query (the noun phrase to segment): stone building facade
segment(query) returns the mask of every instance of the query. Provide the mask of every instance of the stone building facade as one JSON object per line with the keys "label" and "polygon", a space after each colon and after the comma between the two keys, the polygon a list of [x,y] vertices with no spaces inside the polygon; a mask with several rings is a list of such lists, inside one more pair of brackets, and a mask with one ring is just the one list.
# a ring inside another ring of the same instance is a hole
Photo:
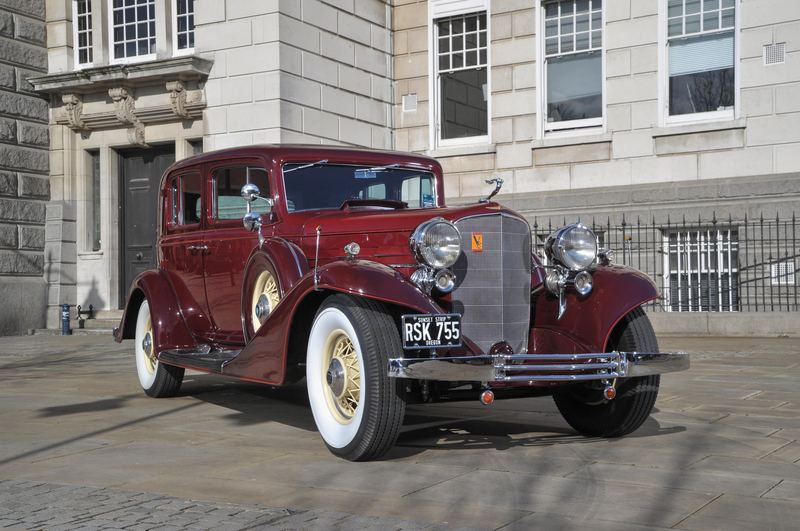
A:
{"label": "stone building facade", "polygon": [[51,200],[48,212],[48,302],[47,327],[57,327],[61,303],[112,310],[123,307],[128,288],[138,272],[155,267],[155,195],[161,173],[174,161],[199,152],[242,144],[290,142],[351,144],[391,149],[390,6],[382,0],[335,1],[151,0],[47,0],[48,73],[33,80],[38,90],[52,94],[51,116]]}
{"label": "stone building facade", "polygon": [[0,5],[0,298],[4,307],[0,312],[0,336],[44,326],[47,295],[45,239],[46,208],[50,195],[48,177],[49,164],[48,143],[48,98],[35,92],[27,78],[47,73],[47,59],[45,17],[45,4],[43,0],[1,0]]}
{"label": "stone building facade", "polygon": [[[280,142],[333,143],[421,152],[437,157],[445,168],[448,203],[472,202],[492,191],[486,180],[504,179],[498,199],[534,220],[556,215],[559,221],[596,217],[617,225],[623,219],[742,219],[763,213],[786,218],[798,209],[800,183],[800,2],[783,0],[46,0],[46,16],[26,14],[19,6],[39,5],[32,0],[0,0],[12,17],[47,23],[47,63],[26,70],[41,73],[30,80],[38,91],[51,94],[49,184],[45,243],[22,250],[23,233],[41,235],[41,221],[1,220],[0,227],[15,227],[1,253],[43,255],[44,282],[35,272],[30,282],[46,283],[47,327],[57,327],[62,302],[112,310],[123,306],[128,285],[137,272],[153,266],[154,230],[145,223],[159,173],[171,162],[194,153],[236,145]],[[3,180],[2,196],[43,210],[46,168],[10,169],[17,177]],[[31,49],[43,42],[15,32],[15,45]],[[0,27],[4,47],[10,39],[5,21]]]}
{"label": "stone building facade", "polygon": [[[649,220],[717,218],[738,220],[763,214],[791,219],[800,201],[800,3],[790,0],[394,0],[395,148],[438,156],[448,175],[448,196],[456,201],[469,201],[492,190],[483,181],[499,177],[505,180],[499,199],[530,217],[603,218],[619,224],[622,214]],[[486,126],[482,131],[448,137],[441,123],[471,108],[464,93],[448,84],[450,77],[471,68],[488,70],[483,85]],[[459,31],[463,33],[463,63],[448,64]],[[470,18],[487,17],[485,45],[480,24],[469,26]],[[470,62],[469,50],[482,51],[486,48],[486,61]],[[703,89],[718,93],[703,103]]]}

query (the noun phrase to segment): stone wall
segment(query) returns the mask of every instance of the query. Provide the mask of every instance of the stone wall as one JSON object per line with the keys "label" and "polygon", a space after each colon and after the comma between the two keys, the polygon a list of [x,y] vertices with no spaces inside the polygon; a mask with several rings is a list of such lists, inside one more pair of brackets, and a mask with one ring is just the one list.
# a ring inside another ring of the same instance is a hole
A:
{"label": "stone wall", "polygon": [[386,0],[299,0],[267,2],[259,0],[196,0],[195,11],[197,52],[215,62],[205,89],[208,96],[208,107],[204,114],[205,150],[260,143],[279,143],[346,144],[378,148],[391,148],[390,115],[391,95],[390,8]]}
{"label": "stone wall", "polygon": [[45,322],[46,286],[43,276],[45,272],[45,240],[46,204],[50,197],[49,170],[48,98],[34,92],[27,78],[47,72],[45,0],[0,0],[0,302],[0,335],[22,335],[27,329],[43,327]]}

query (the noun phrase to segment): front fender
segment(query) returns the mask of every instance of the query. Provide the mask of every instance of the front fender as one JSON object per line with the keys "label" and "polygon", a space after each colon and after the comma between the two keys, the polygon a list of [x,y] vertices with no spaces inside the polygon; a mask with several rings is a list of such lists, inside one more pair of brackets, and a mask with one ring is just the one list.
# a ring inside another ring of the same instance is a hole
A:
{"label": "front fender", "polygon": [[562,318],[558,320],[558,298],[546,292],[539,295],[536,305],[534,327],[554,330],[572,339],[584,347],[589,352],[603,352],[610,334],[619,320],[634,308],[659,296],[656,286],[650,277],[633,268],[620,265],[600,265],[592,272],[593,280],[593,289],[586,297],[580,296],[573,289],[566,292],[567,306]]}
{"label": "front fender", "polygon": [[441,308],[406,277],[390,267],[374,262],[362,260],[342,260],[324,264],[316,272],[312,269],[289,289],[249,343],[235,359],[224,367],[223,374],[276,384],[285,383],[291,330],[299,327],[293,326],[296,319],[312,319],[325,294],[334,291],[365,297],[408,308],[410,312],[428,313],[444,313]]}
{"label": "front fender", "polygon": [[134,339],[136,323],[140,305],[146,298],[150,307],[156,352],[167,349],[195,348],[196,344],[184,320],[170,284],[163,272],[159,270],[149,270],[138,276],[133,282],[128,296],[125,310],[119,328],[115,337],[115,341],[120,342],[124,339]]}

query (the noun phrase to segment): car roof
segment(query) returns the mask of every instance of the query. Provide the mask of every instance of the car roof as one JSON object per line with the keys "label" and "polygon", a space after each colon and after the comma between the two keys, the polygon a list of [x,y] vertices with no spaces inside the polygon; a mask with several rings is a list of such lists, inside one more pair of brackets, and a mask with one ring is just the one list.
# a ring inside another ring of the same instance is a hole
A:
{"label": "car roof", "polygon": [[312,159],[317,160],[328,159],[331,163],[361,160],[369,164],[396,162],[421,165],[427,167],[438,167],[439,163],[433,158],[421,155],[404,152],[353,147],[292,144],[264,144],[222,149],[192,156],[177,162],[171,166],[169,170],[179,169],[188,166],[231,158],[254,157],[266,158],[270,160],[278,158],[306,160]]}

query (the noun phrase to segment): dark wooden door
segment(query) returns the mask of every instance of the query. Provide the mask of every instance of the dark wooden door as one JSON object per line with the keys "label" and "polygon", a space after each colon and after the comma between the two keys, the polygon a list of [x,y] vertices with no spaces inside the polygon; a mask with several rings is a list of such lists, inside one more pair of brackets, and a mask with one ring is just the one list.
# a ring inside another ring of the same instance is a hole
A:
{"label": "dark wooden door", "polygon": [[129,150],[121,152],[119,165],[121,174],[120,213],[120,308],[124,308],[130,287],[133,281],[140,273],[157,267],[157,254],[156,250],[157,234],[158,191],[161,178],[166,169],[176,160],[174,146],[157,148]]}

